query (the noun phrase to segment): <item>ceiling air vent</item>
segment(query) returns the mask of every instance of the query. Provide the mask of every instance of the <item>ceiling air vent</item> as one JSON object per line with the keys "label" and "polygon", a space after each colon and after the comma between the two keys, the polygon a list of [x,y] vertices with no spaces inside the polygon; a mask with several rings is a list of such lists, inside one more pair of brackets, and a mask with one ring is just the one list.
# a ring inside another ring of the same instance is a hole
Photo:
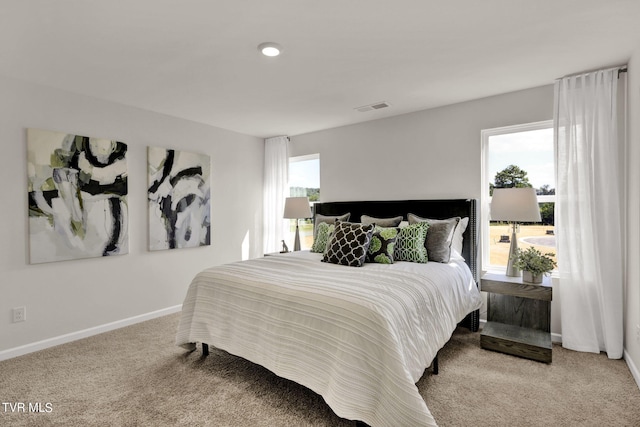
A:
{"label": "ceiling air vent", "polygon": [[355,108],[355,110],[359,111],[360,112],[365,112],[373,110],[376,110],[389,107],[390,105],[392,105],[387,102],[384,101],[378,102],[371,104]]}

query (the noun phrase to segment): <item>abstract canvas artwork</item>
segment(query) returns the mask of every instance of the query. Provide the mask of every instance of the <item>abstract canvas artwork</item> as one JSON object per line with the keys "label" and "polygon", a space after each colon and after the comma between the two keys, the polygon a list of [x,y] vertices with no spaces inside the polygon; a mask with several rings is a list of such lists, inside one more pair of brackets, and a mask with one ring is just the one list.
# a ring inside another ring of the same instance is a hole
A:
{"label": "abstract canvas artwork", "polygon": [[27,161],[28,179],[30,264],[115,255],[128,253],[127,155],[127,145],[118,141],[37,129],[27,129]]}
{"label": "abstract canvas artwork", "polygon": [[148,146],[148,191],[149,213],[149,250],[177,249],[210,245],[210,156],[203,154]]}

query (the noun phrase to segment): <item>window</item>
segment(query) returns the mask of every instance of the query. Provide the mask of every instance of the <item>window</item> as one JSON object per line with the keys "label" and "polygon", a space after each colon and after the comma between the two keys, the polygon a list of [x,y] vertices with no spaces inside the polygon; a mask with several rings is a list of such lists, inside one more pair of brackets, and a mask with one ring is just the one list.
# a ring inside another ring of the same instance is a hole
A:
{"label": "window", "polygon": [[555,156],[552,120],[541,122],[484,130],[482,132],[482,231],[482,270],[504,269],[507,263],[511,237],[510,226],[503,222],[489,221],[491,195],[494,187],[536,187],[542,217],[542,223],[520,224],[518,234],[518,247],[523,249],[532,246],[544,253],[556,254],[554,222],[555,190]]}
{"label": "window", "polygon": [[[307,196],[311,204],[320,200],[320,161],[319,154],[313,154],[304,156],[292,157],[289,158],[289,195],[294,197]],[[301,247],[302,250],[311,248],[313,241],[313,223],[311,219],[299,220],[299,228]],[[296,220],[291,219],[289,228],[285,230],[285,240],[292,251],[295,232]]]}

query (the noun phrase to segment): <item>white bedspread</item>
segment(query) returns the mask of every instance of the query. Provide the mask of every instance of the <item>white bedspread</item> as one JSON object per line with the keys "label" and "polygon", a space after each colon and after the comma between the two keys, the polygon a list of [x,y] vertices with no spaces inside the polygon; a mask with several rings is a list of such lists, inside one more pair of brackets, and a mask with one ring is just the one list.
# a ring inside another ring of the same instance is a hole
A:
{"label": "white bedspread", "polygon": [[184,302],[176,339],[177,344],[187,347],[190,343],[203,342],[263,366],[280,376],[304,385],[322,396],[335,413],[344,418],[361,420],[372,426],[436,426],[435,422],[415,384],[465,315],[481,306],[481,296],[464,261],[442,264],[433,262],[425,264],[398,262],[392,265],[368,264],[359,268],[322,263],[320,255],[303,251],[217,266],[203,271],[196,276],[190,286]]}

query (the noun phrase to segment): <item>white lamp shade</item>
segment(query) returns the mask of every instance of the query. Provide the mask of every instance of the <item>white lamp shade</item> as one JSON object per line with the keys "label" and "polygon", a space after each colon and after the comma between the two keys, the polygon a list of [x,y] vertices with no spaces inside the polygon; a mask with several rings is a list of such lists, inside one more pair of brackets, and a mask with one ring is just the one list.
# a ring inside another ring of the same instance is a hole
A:
{"label": "white lamp shade", "polygon": [[540,210],[537,199],[536,190],[533,188],[495,188],[493,191],[490,214],[491,220],[500,221],[529,222],[541,222]]}
{"label": "white lamp shade", "polygon": [[309,201],[307,197],[290,197],[286,198],[283,218],[290,219],[295,219],[308,218],[312,217]]}

